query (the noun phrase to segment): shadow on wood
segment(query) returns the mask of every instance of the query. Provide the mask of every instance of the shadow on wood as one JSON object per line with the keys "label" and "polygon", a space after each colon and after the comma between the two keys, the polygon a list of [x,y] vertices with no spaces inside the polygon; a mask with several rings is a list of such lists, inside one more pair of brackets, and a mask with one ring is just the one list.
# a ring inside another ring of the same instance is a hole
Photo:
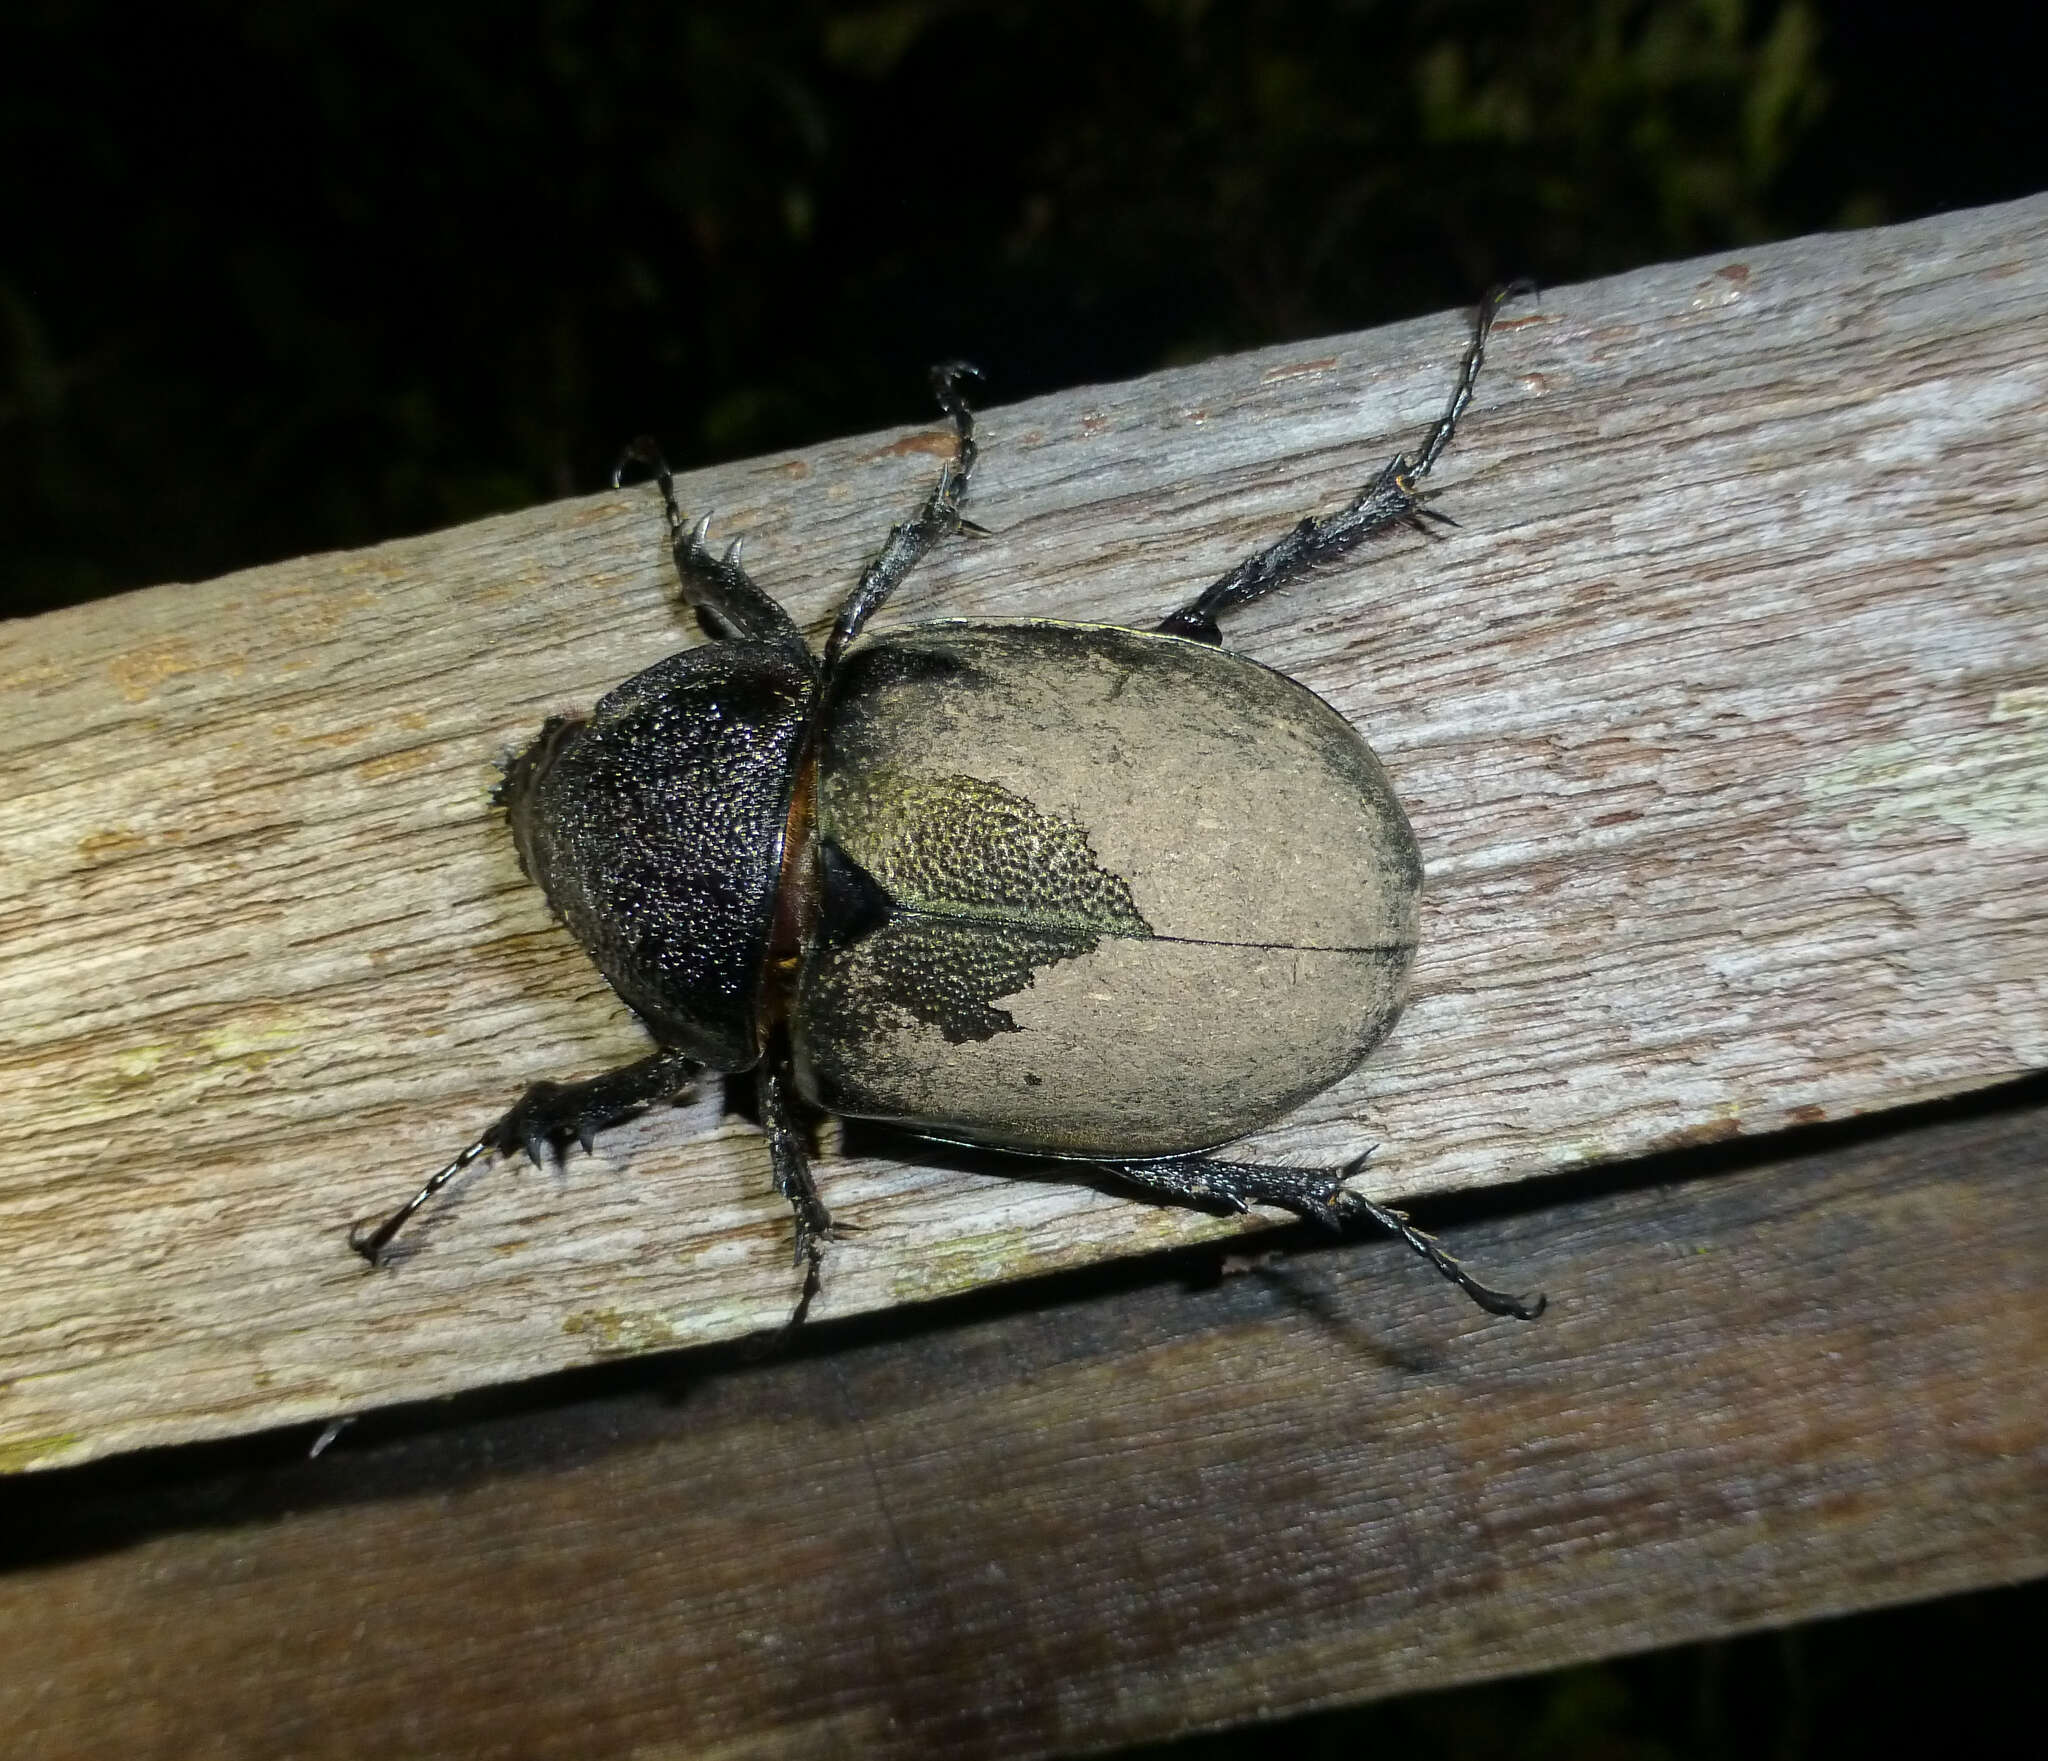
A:
{"label": "shadow on wood", "polygon": [[[1753,1146],[1725,1145],[1535,1191],[1544,1202],[1449,1229],[1459,1252],[1535,1266],[1559,1299],[1542,1327],[1506,1330],[1445,1308],[1391,1247],[1270,1253],[1248,1242],[819,1329],[781,1362],[699,1352],[562,1379],[534,1406],[435,1427],[431,1408],[365,1425],[310,1462],[304,1432],[30,1477],[0,1489],[2,1721],[19,1756],[71,1753],[79,1731],[132,1755],[409,1752],[1037,1755],[1100,1746],[2004,1581],[2048,1571],[2048,1213],[2048,1100],[2038,1079],[1990,1098]],[[1201,1286],[1199,1262],[1219,1253],[1228,1276]]]}

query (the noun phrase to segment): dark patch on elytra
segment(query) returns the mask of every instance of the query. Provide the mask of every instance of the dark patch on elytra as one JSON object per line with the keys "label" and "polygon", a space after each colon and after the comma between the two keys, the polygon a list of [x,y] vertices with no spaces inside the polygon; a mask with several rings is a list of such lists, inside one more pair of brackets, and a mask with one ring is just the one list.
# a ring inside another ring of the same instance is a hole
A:
{"label": "dark patch on elytra", "polygon": [[1097,862],[1082,826],[1047,814],[1002,786],[969,776],[927,776],[887,771],[834,780],[825,809],[823,936],[828,945],[850,949],[836,1006],[846,1032],[886,1031],[905,1013],[957,1044],[1019,1030],[1014,1018],[996,1002],[1030,988],[1039,969],[1089,953],[1104,935],[1150,938],[1152,932],[1123,879]]}
{"label": "dark patch on elytra", "polygon": [[837,1028],[856,1040],[869,1031],[880,1033],[899,1028],[902,1013],[937,1029],[950,1044],[989,1040],[1000,1034],[1020,1031],[1017,1021],[995,1001],[1030,988],[1039,969],[1090,952],[1100,937],[1082,928],[938,917],[905,911],[894,915],[864,938],[834,1002]]}
{"label": "dark patch on elytra", "polygon": [[927,915],[1142,937],[1153,934],[1123,879],[1098,862],[1082,825],[1040,812],[1032,802],[993,782],[968,776],[876,771],[831,779],[821,814],[827,835],[869,875],[895,905]]}

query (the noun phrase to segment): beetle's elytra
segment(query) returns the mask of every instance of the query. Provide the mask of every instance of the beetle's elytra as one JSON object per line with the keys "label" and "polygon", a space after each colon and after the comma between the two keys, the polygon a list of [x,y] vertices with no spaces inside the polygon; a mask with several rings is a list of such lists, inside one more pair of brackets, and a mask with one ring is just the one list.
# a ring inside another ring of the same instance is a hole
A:
{"label": "beetle's elytra", "polygon": [[[1184,638],[1058,623],[931,623],[865,640],[844,662],[819,757],[816,833],[832,864],[860,881],[830,888],[815,947],[804,963],[789,1024],[798,1089],[828,1110],[1000,1148],[1085,1158],[1154,1159],[1227,1142],[1268,1123],[1352,1070],[1392,1021],[1415,946],[1422,866],[1407,822],[1375,757],[1336,711],[1288,677]],[[884,904],[871,927],[849,935],[833,894]]]}
{"label": "beetle's elytra", "polygon": [[1431,1238],[1345,1185],[1360,1164],[1310,1170],[1231,1161],[1209,1152],[1276,1119],[1353,1070],[1393,1022],[1415,949],[1423,864],[1381,763],[1338,712],[1292,679],[1223,650],[1217,619],[1391,527],[1436,518],[1418,485],[1445,450],[1470,399],[1494,316],[1518,283],[1483,303],[1450,403],[1416,455],[1397,454],[1342,512],[1303,521],[1148,631],[1056,621],[930,621],[867,637],[864,626],[923,556],[958,531],[977,448],[958,363],[933,371],[958,449],[914,519],[895,527],[843,606],[821,657],[739,564],[682,521],[668,468],[647,441],[629,452],[655,470],[684,595],[715,637],[628,679],[584,718],[553,718],[508,769],[500,794],[524,868],[658,1045],[641,1061],[582,1082],[539,1082],[400,1209],[350,1241],[372,1264],[414,1210],[485,1152],[557,1151],[712,1072],[754,1071],[776,1184],[793,1205],[807,1301],[832,1221],[813,1183],[801,1120],[807,1109],[887,1122],[930,1137],[1095,1165],[1151,1197],[1217,1210],[1267,1204],[1332,1225],[1365,1216],[1394,1232],[1491,1312],[1532,1319],[1544,1305],[1481,1286]]}

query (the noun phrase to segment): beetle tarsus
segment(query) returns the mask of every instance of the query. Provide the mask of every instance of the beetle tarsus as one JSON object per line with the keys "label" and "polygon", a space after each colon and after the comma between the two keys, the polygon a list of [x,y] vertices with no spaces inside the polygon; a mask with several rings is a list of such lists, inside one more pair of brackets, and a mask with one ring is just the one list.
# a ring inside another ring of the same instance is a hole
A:
{"label": "beetle tarsus", "polygon": [[669,505],[672,526],[681,518],[674,508],[672,473],[661,447],[651,435],[639,435],[630,440],[622,450],[611,472],[610,485],[615,490],[622,486],[624,475],[629,465],[640,464],[648,467],[662,488],[664,499]]}
{"label": "beetle tarsus", "polygon": [[1415,463],[1413,476],[1425,476],[1447,448],[1470,401],[1484,359],[1486,343],[1501,307],[1510,299],[1535,295],[1537,283],[1525,277],[1494,287],[1479,306],[1472,339],[1461,364],[1460,377],[1444,413],[1433,429]]}
{"label": "beetle tarsus", "polygon": [[597,1132],[632,1115],[645,1105],[674,1095],[701,1073],[701,1062],[672,1051],[661,1051],[631,1064],[576,1083],[541,1081],[531,1084],[512,1107],[427,1181],[414,1196],[372,1228],[359,1223],[350,1232],[349,1245],[373,1266],[403,1225],[457,1175],[487,1153],[524,1154],[538,1167],[545,1167],[550,1156],[560,1157],[572,1139],[591,1150]]}
{"label": "beetle tarsus", "polygon": [[861,629],[924,557],[944,538],[971,529],[980,535],[984,531],[965,520],[961,512],[978,455],[973,413],[959,387],[962,379],[981,379],[980,369],[956,360],[932,368],[932,385],[942,409],[953,421],[956,432],[955,452],[916,516],[892,528],[885,541],[842,606],[824,652],[824,670],[828,676]]}
{"label": "beetle tarsus", "polygon": [[1456,525],[1449,516],[1426,506],[1427,494],[1417,486],[1446,450],[1469,404],[1484,358],[1486,341],[1502,304],[1510,298],[1534,292],[1534,283],[1520,279],[1494,289],[1480,305],[1456,385],[1445,410],[1417,454],[1397,453],[1345,508],[1329,516],[1303,518],[1285,536],[1251,556],[1153,627],[1156,633],[1177,635],[1215,645],[1221,641],[1217,618],[1273,592],[1319,566],[1337,560],[1370,537],[1400,525],[1427,532],[1425,521]]}
{"label": "beetle tarsus", "polygon": [[479,1157],[494,1147],[490,1131],[486,1132],[427,1180],[412,1198],[372,1228],[360,1223],[352,1227],[348,1238],[351,1249],[363,1257],[373,1269],[379,1264],[382,1252],[403,1225],[444,1186]]}
{"label": "beetle tarsus", "polygon": [[1489,1314],[1528,1321],[1536,1320],[1547,1308],[1547,1297],[1540,1292],[1528,1297],[1499,1291],[1478,1281],[1431,1235],[1415,1227],[1404,1212],[1378,1204],[1347,1188],[1341,1196],[1341,1209],[1348,1214],[1366,1217],[1408,1245]]}
{"label": "beetle tarsus", "polygon": [[972,415],[960,390],[962,380],[984,381],[985,376],[978,366],[964,361],[956,360],[934,365],[929,372],[934,394],[943,410],[964,432],[971,432]]}
{"label": "beetle tarsus", "polygon": [[1270,1205],[1336,1231],[1356,1218],[1369,1219],[1405,1243],[1490,1314],[1532,1321],[1546,1308],[1546,1298],[1517,1296],[1495,1290],[1477,1280],[1432,1236],[1416,1228],[1403,1213],[1374,1203],[1347,1185],[1372,1153],[1370,1149],[1337,1170],[1234,1162],[1202,1157],[1181,1157],[1138,1162],[1106,1162],[1099,1165],[1128,1183],[1167,1200],[1197,1208],[1242,1213],[1252,1204]]}

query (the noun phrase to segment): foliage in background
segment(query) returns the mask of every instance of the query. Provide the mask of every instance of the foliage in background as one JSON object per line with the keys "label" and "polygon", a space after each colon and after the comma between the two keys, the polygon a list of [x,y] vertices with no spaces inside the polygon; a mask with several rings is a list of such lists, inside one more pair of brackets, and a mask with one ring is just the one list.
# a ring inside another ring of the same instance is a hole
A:
{"label": "foliage in background", "polygon": [[[101,0],[17,0],[0,91],[0,612],[382,538],[599,485],[621,436],[654,428],[686,465],[921,417],[923,363],[950,354],[981,360],[998,400],[1235,348],[1459,304],[1505,273],[1557,280],[1923,204],[1930,153],[1883,153],[1897,126],[1840,62],[1825,0],[900,0],[862,8],[629,0],[449,0],[409,7],[212,0],[141,10]],[[1830,140],[1832,115],[1862,116],[1869,140]]]}

